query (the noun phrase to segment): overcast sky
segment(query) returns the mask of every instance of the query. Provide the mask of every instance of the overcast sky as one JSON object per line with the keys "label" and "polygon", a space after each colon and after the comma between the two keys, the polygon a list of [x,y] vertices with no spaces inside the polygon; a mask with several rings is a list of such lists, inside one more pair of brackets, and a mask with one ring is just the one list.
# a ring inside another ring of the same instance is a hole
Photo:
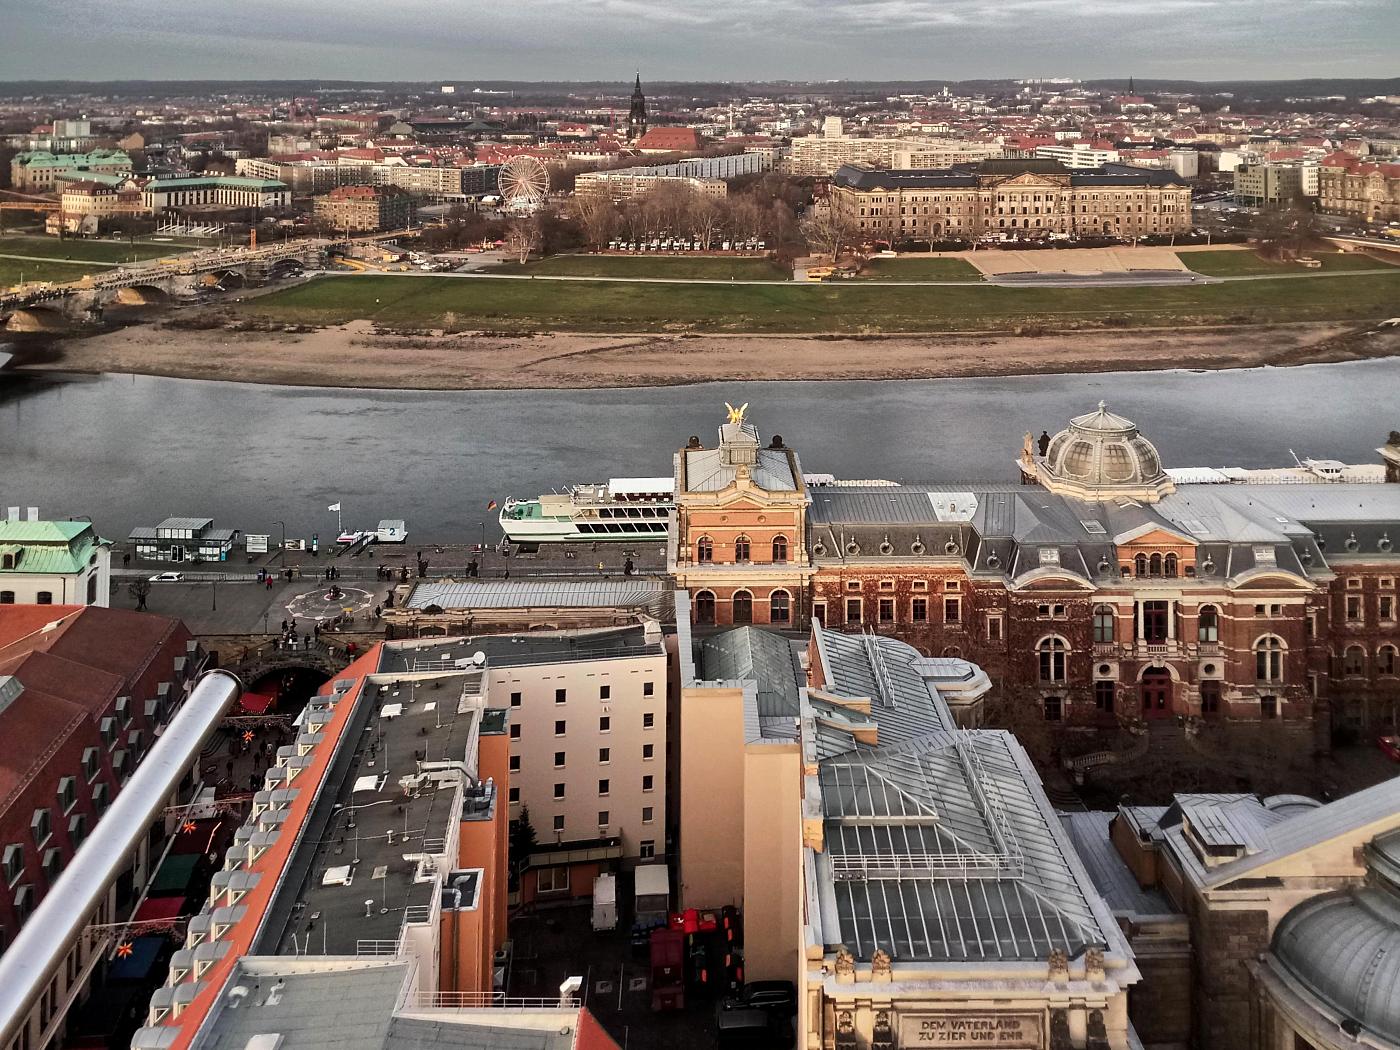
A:
{"label": "overcast sky", "polygon": [[1392,76],[1399,72],[1400,0],[493,0],[0,0],[0,79],[331,78],[356,80],[623,79],[639,68],[645,80],[808,79],[918,79],[1045,76],[1104,77],[1125,76],[1203,79]]}

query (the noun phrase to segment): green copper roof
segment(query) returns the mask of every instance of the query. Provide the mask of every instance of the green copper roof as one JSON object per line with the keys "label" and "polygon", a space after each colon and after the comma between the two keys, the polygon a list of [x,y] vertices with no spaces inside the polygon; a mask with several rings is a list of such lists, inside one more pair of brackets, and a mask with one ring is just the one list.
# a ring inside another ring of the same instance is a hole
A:
{"label": "green copper roof", "polygon": [[0,521],[0,557],[14,555],[13,568],[5,568],[6,560],[0,560],[0,576],[7,574],[70,574],[82,571],[87,565],[97,547],[105,543],[94,531],[91,523],[78,521]]}

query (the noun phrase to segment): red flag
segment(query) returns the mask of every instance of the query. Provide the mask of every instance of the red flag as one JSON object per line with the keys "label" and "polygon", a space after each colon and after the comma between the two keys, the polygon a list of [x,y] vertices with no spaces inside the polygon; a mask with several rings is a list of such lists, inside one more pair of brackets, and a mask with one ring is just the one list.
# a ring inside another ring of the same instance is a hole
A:
{"label": "red flag", "polygon": [[496,509],[498,505],[496,501],[493,499],[489,501],[486,509],[489,511],[490,510]]}

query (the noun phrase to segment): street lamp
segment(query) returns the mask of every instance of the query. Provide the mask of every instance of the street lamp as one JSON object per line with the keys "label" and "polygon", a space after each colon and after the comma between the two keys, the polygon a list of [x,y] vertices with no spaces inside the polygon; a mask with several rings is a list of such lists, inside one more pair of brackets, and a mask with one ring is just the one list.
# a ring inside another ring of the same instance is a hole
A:
{"label": "street lamp", "polygon": [[281,566],[285,568],[285,554],[286,526],[284,521],[275,521],[273,524],[281,527],[281,543],[279,549],[279,561]]}

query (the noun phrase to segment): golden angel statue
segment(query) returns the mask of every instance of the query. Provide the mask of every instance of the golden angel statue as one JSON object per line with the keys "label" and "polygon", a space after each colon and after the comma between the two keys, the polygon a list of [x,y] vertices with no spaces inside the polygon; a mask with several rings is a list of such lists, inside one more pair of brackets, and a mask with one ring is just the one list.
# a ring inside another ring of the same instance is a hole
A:
{"label": "golden angel statue", "polygon": [[728,411],[728,423],[733,424],[742,425],[748,406],[747,402],[737,408],[725,401],[725,406]]}

